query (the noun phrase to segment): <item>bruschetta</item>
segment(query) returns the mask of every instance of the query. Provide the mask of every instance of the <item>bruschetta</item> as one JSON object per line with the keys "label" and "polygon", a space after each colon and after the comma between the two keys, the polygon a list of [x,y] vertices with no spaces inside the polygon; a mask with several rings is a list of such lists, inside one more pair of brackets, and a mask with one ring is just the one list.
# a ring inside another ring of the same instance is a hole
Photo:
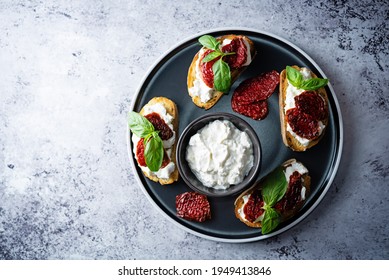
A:
{"label": "bruschetta", "polygon": [[311,71],[306,67],[301,68],[297,66],[289,66],[280,73],[279,105],[281,132],[283,143],[292,150],[302,152],[318,144],[322,138],[328,125],[328,98],[325,86],[329,80],[325,79],[320,79]]}
{"label": "bruschetta", "polygon": [[310,192],[311,180],[308,170],[302,163],[294,159],[290,159],[277,168],[239,196],[235,201],[235,214],[238,219],[250,227],[258,228],[262,228],[262,233],[265,234],[270,232],[276,228],[279,223],[293,217],[303,206]]}
{"label": "bruschetta", "polygon": [[163,185],[172,183],[178,180],[179,175],[176,163],[176,147],[178,135],[178,112],[176,104],[171,100],[165,97],[154,97],[138,113],[130,112],[129,124],[132,134],[133,152],[138,165],[146,177],[153,181],[158,182]]}
{"label": "bruschetta", "polygon": [[240,35],[228,34],[217,38],[207,35],[200,37],[199,41],[203,46],[195,55],[189,67],[187,78],[187,85],[189,94],[196,105],[201,108],[208,109],[215,105],[224,93],[228,92],[232,84],[236,81],[240,74],[244,71],[254,58],[256,54],[254,43],[246,36]]}

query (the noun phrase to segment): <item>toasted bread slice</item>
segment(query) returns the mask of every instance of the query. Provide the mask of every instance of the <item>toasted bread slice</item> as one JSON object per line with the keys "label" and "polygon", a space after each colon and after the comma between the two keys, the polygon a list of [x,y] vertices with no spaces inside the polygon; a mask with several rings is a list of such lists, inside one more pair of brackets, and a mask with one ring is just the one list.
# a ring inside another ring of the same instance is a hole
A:
{"label": "toasted bread slice", "polygon": [[168,179],[160,178],[150,172],[150,173],[143,171],[144,175],[148,178],[153,181],[158,182],[163,185],[167,184],[171,184],[178,180],[179,175],[176,162],[176,148],[178,137],[178,127],[179,121],[178,110],[176,104],[171,100],[165,97],[154,97],[141,109],[140,114],[144,116],[144,110],[145,106],[152,105],[158,103],[162,104],[165,108],[167,113],[173,117],[173,123],[172,121],[174,131],[176,136],[175,141],[171,149],[172,149],[170,160],[175,164],[175,168]]}
{"label": "toasted bread slice", "polygon": [[[214,91],[212,98],[206,102],[202,102],[199,96],[191,95],[192,100],[198,107],[203,108],[207,110],[214,106],[222,96],[225,93],[218,91]],[[191,63],[188,72],[187,81],[188,93],[189,89],[193,87],[196,76],[196,70],[197,60],[199,59],[199,55],[200,51],[199,50],[194,57]],[[223,42],[224,39],[229,39],[231,40],[237,37],[241,37],[249,44],[250,48],[251,59],[253,60],[256,54],[254,43],[246,36],[240,35],[229,34],[216,38],[219,42]],[[231,69],[231,85],[236,81],[239,76],[248,66],[244,66],[237,69]]]}
{"label": "toasted bread slice", "polygon": [[[244,196],[252,194],[255,190],[261,190],[263,181],[267,178],[265,177],[250,188],[237,197],[235,201],[235,214],[238,219],[250,227],[258,228],[262,227],[261,221],[255,222],[251,222],[245,219],[242,214],[244,205],[245,205]],[[302,183],[305,188],[305,199],[298,202],[291,210],[285,211],[281,214],[281,221],[284,221],[292,217],[301,209],[305,202],[307,197],[310,193],[311,179],[308,172],[302,174]],[[285,172],[286,168],[295,164],[300,165],[306,169],[306,168],[302,163],[295,160],[295,159],[291,159],[286,161],[281,165]]]}
{"label": "toasted bread slice", "polygon": [[[280,116],[281,132],[283,141],[285,145],[294,151],[302,152],[316,145],[321,140],[325,133],[325,130],[328,124],[328,113],[326,119],[321,120],[324,126],[325,126],[319,137],[311,141],[306,145],[301,144],[287,129],[287,122],[285,116],[285,109],[286,91],[288,86],[288,82],[286,72],[286,68],[280,73],[279,98],[279,108]],[[324,99],[327,112],[328,112],[328,97],[325,88],[320,88],[315,91]],[[297,66],[291,66],[300,72],[301,68]],[[312,78],[317,78],[316,74],[312,72],[311,73]]]}

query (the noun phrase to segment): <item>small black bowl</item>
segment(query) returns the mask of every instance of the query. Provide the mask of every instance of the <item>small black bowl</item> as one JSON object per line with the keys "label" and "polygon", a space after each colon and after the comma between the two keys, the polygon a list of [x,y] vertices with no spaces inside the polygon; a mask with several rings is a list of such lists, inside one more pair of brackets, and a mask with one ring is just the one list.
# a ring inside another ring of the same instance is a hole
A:
{"label": "small black bowl", "polygon": [[[191,122],[183,131],[178,140],[176,160],[179,172],[185,183],[192,189],[197,192],[214,197],[219,197],[232,195],[242,191],[251,186],[257,179],[260,171],[261,159],[261,149],[260,142],[257,135],[251,126],[244,120],[232,114],[226,113],[210,113],[200,117]],[[254,161],[253,166],[247,175],[241,183],[234,185],[232,185],[226,189],[215,189],[204,186],[197,178],[191,170],[186,159],[186,151],[190,138],[206,125],[214,120],[228,120],[238,129],[247,133],[252,142],[253,146]]]}

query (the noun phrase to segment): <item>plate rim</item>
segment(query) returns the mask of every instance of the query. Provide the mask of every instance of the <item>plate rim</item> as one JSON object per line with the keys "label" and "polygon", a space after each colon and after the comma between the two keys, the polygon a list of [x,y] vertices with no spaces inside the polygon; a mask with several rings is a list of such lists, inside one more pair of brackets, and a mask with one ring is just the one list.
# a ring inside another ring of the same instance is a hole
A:
{"label": "plate rim", "polygon": [[[298,224],[311,214],[317,207],[326,195],[334,180],[338,171],[342,155],[343,149],[344,135],[343,120],[339,103],[337,96],[332,86],[331,81],[327,85],[331,92],[337,115],[339,124],[339,139],[338,152],[335,157],[332,172],[326,184],[319,197],[314,202],[302,215],[292,222],[281,228],[275,231],[265,235],[260,235],[256,237],[244,238],[236,238],[232,239],[212,236],[198,232],[189,228],[178,222],[171,217],[164,211],[159,206],[149,194],[142,182],[136,169],[136,164],[132,154],[130,133],[128,123],[126,117],[126,137],[127,151],[134,176],[143,193],[154,207],[170,222],[187,232],[199,237],[217,242],[234,243],[245,243],[263,240],[280,234],[287,231]],[[227,32],[232,30],[237,31],[250,32],[271,37],[280,41],[295,49],[315,67],[323,78],[327,78],[324,72],[321,68],[308,54],[295,44],[277,35],[270,32],[252,28],[240,27],[221,27],[223,28],[208,29],[186,37],[175,44],[159,56],[156,60],[147,70],[140,82],[131,101],[129,112],[133,111],[142,87],[154,69],[158,65],[174,50],[188,42],[201,36],[207,34],[219,32]]]}

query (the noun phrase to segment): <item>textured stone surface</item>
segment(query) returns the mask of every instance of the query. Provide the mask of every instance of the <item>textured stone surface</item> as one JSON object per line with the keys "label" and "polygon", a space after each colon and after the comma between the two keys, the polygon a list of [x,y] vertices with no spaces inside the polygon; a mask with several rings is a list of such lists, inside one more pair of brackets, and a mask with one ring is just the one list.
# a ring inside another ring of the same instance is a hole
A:
{"label": "textured stone surface", "polygon": [[[389,44],[388,1],[240,1],[177,1],[97,1],[9,1],[0,2],[0,259],[282,259],[389,259],[389,253],[389,200],[389,136],[388,129],[389,107],[389,78],[388,63]],[[134,178],[127,156],[125,137],[126,114],[135,91],[148,68],[168,49],[184,38],[205,30],[227,26],[239,26],[272,32],[300,46],[319,64],[331,81],[342,109],[345,133],[343,157],[338,174],[326,197],[315,211],[294,229],[266,241],[247,244],[225,244],[202,239],[173,226],[158,213],[145,198]]]}

